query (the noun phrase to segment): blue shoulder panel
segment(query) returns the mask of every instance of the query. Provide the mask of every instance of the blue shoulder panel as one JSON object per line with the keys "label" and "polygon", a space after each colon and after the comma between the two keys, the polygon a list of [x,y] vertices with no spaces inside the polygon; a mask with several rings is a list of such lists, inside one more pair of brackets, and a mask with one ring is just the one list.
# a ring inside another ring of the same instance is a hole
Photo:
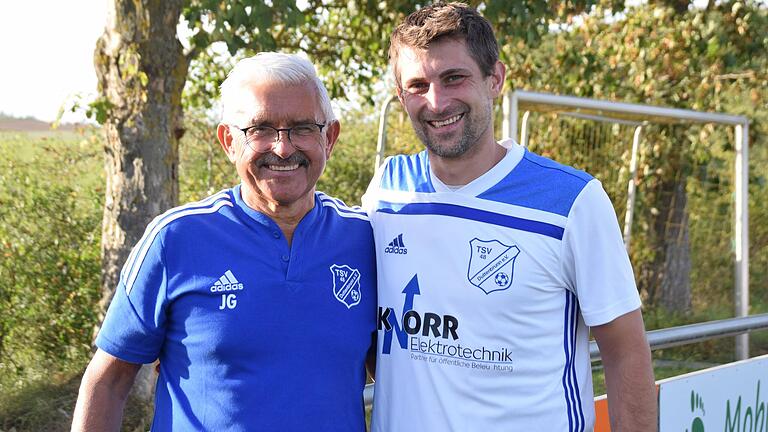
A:
{"label": "blue shoulder panel", "polygon": [[501,181],[481,194],[479,198],[550,212],[567,217],[577,196],[593,177],[585,172],[560,164],[549,159],[530,152],[526,150],[522,159],[516,167]]}
{"label": "blue shoulder panel", "polygon": [[386,190],[417,192],[436,192],[431,183],[427,152],[423,151],[415,155],[400,155],[390,158],[388,163],[382,175],[380,187]]}

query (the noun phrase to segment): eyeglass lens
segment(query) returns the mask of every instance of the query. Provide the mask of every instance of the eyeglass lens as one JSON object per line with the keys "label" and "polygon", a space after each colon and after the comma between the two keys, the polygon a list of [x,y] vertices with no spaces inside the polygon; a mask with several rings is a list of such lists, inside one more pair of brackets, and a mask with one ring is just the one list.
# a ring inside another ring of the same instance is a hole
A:
{"label": "eyeglass lens", "polygon": [[247,144],[257,151],[265,151],[271,149],[280,138],[280,131],[287,135],[287,139],[292,145],[298,149],[303,150],[307,149],[315,145],[319,142],[323,125],[313,124],[301,124],[288,128],[276,128],[269,126],[254,126],[244,129]]}

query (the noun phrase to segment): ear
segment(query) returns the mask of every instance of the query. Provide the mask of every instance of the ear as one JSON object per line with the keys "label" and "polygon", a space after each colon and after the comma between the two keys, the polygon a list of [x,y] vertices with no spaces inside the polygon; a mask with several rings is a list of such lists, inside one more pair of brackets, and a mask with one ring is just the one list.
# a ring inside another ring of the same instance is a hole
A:
{"label": "ear", "polygon": [[222,148],[227,155],[230,162],[235,163],[237,159],[236,155],[236,151],[234,143],[234,139],[231,134],[229,125],[227,125],[220,123],[217,128],[217,137],[220,144]]}
{"label": "ear", "polygon": [[490,77],[489,75],[491,88],[490,88],[493,98],[498,97],[501,93],[503,89],[506,73],[506,68],[504,64],[499,61],[493,66]]}
{"label": "ear", "polygon": [[332,151],[339,136],[340,132],[340,123],[338,120],[334,120],[327,126],[325,134],[326,134],[326,141],[325,148],[326,158],[329,159],[331,155]]}

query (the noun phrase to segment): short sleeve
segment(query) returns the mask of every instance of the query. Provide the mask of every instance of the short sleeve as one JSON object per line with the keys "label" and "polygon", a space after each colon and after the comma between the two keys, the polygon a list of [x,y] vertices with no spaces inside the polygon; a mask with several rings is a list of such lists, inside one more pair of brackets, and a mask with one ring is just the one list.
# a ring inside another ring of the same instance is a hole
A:
{"label": "short sleeve", "polygon": [[162,236],[152,230],[150,226],[125,263],[116,291],[96,340],[96,345],[104,351],[127,362],[136,363],[150,363],[157,359],[164,340],[166,299],[166,270],[163,258]]}
{"label": "short sleeve", "polygon": [[639,308],[641,304],[629,259],[610,200],[598,180],[591,180],[577,197],[569,213],[563,239],[562,267],[571,289],[576,293],[585,323],[590,326],[605,324],[622,315]]}

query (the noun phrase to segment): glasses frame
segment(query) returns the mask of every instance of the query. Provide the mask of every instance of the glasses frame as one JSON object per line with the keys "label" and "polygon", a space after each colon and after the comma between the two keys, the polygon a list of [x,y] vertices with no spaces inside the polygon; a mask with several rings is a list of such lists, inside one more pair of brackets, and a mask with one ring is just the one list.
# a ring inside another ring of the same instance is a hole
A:
{"label": "glasses frame", "polygon": [[254,128],[263,128],[270,129],[275,131],[275,138],[271,143],[273,147],[280,139],[280,132],[286,132],[289,143],[298,149],[303,149],[305,146],[296,146],[293,142],[291,136],[291,132],[295,129],[299,127],[311,125],[317,126],[321,135],[323,130],[328,124],[314,123],[303,123],[287,128],[277,128],[266,125],[252,125],[245,128],[234,126],[243,133],[245,139],[245,143],[254,150],[259,151],[258,146],[252,146],[249,138],[247,134],[248,131]]}

